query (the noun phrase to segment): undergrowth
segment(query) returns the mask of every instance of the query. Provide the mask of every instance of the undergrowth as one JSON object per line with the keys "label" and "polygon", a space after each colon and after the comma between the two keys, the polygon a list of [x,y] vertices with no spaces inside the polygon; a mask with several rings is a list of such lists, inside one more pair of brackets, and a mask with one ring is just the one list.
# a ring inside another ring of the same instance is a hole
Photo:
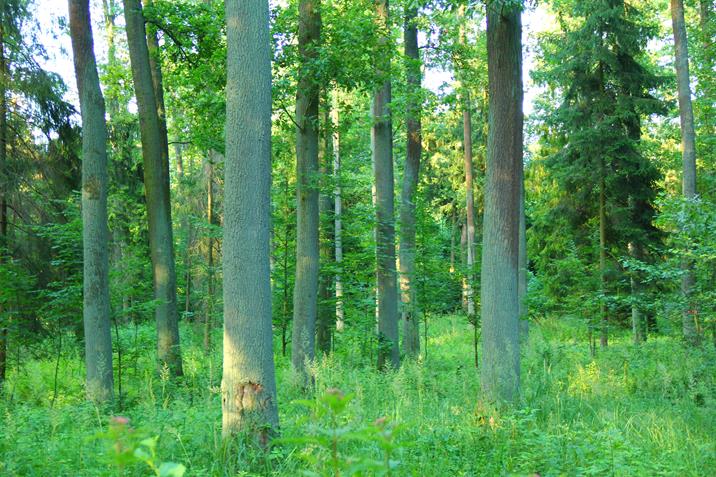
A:
{"label": "undergrowth", "polygon": [[[501,409],[479,402],[479,380],[472,353],[472,332],[464,317],[452,316],[432,320],[428,359],[405,364],[396,372],[376,373],[369,356],[356,352],[350,334],[337,337],[336,354],[318,361],[312,369],[316,390],[305,396],[285,357],[277,356],[281,435],[268,454],[240,445],[227,449],[221,440],[220,349],[207,355],[201,350],[202,335],[190,326],[182,328],[185,377],[174,383],[163,373],[156,374],[153,353],[154,332],[149,325],[120,330],[122,361],[122,397],[111,408],[99,408],[83,401],[83,367],[79,346],[68,347],[59,359],[22,357],[9,378],[0,402],[0,476],[158,476],[162,465],[176,475],[185,467],[185,476],[320,475],[468,476],[473,475],[716,475],[716,353],[713,348],[687,349],[678,340],[661,337],[635,347],[627,336],[615,338],[609,348],[591,360],[586,343],[569,338],[580,334],[553,320],[534,326],[522,354],[522,399],[518,406]],[[119,463],[117,446],[128,455]]]}

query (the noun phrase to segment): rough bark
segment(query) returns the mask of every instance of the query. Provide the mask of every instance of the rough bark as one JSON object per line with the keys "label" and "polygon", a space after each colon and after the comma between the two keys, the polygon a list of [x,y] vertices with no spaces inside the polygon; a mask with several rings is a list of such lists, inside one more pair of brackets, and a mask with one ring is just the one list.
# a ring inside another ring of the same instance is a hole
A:
{"label": "rough bark", "polygon": [[293,303],[292,356],[292,364],[295,370],[301,374],[306,375],[306,362],[314,360],[315,331],[318,301],[319,258],[319,220],[318,153],[319,134],[318,129],[318,117],[320,94],[320,86],[316,80],[315,61],[317,57],[320,38],[320,0],[300,0],[299,7],[298,45],[301,64],[296,97],[296,174],[297,214],[296,269]]}
{"label": "rough bark", "polygon": [[[684,17],[684,7],[683,0],[671,0],[670,4],[675,50],[675,63],[677,80],[683,166],[682,191],[684,198],[691,199],[696,196],[696,159],[694,117],[691,96],[687,34]],[[698,341],[697,329],[695,324],[696,312],[694,304],[689,301],[695,282],[693,271],[693,265],[685,260],[683,267],[685,272],[682,279],[682,293],[685,297],[686,307],[682,314],[682,326],[684,338],[687,342],[694,343]]]}
{"label": "rough bark", "polygon": [[510,3],[494,2],[488,6],[487,29],[489,103],[487,158],[482,264],[482,350],[481,383],[483,396],[489,400],[502,401],[513,401],[518,397],[520,372],[519,335],[519,300],[518,294],[520,187],[522,179],[523,115],[522,61],[520,8]]}
{"label": "rough bark", "polygon": [[422,153],[420,87],[421,89],[421,70],[416,21],[417,17],[417,6],[411,5],[406,7],[404,22],[404,45],[406,61],[407,96],[406,113],[406,157],[401,195],[400,222],[400,286],[402,306],[402,319],[404,328],[403,339],[403,347],[408,357],[417,357],[420,351],[419,320],[420,313],[415,282],[416,222],[416,207],[415,202],[419,177],[420,161]]}
{"label": "rough bark", "polygon": [[398,339],[398,305],[394,213],[394,175],[393,171],[391,101],[390,58],[385,49],[389,42],[388,23],[389,8],[388,0],[375,0],[376,18],[380,31],[374,61],[379,84],[374,92],[372,104],[373,125],[371,133],[376,205],[376,237],[378,324],[379,346],[377,366],[381,369],[386,366],[399,367],[400,361]]}
{"label": "rough bark", "polygon": [[336,306],[335,310],[336,318],[336,331],[341,332],[344,328],[343,292],[342,271],[341,267],[343,258],[342,233],[342,196],[340,178],[341,163],[340,148],[339,113],[338,91],[336,89],[333,94],[333,106],[331,112],[331,117],[333,128],[333,172],[335,184],[334,193],[334,240],[336,271],[335,282],[335,290]]}
{"label": "rough bark", "polygon": [[173,375],[178,376],[182,374],[182,366],[179,339],[176,283],[171,216],[168,160],[163,144],[150,65],[143,14],[139,0],[123,0],[126,27],[132,74],[139,113],[142,146],[145,193],[149,226],[149,240],[153,272],[154,289],[157,302],[155,313],[157,328],[157,347],[159,364],[167,366]]}
{"label": "rough bark", "polygon": [[93,46],[93,41],[88,0],[69,0],[69,12],[70,30],[82,120],[82,190],[83,258],[83,314],[85,345],[86,379],[86,390],[88,399],[96,401],[107,401],[113,399],[113,378],[109,278],[109,235],[107,219],[107,198],[108,184],[107,161],[107,130],[105,120],[105,105],[100,86]]}
{"label": "rough bark", "polygon": [[224,286],[224,321],[222,399],[223,435],[227,437],[247,431],[264,443],[278,424],[275,375],[272,344],[269,225],[271,212],[271,48],[268,0],[227,0],[225,4],[227,28],[226,143],[223,260]]}

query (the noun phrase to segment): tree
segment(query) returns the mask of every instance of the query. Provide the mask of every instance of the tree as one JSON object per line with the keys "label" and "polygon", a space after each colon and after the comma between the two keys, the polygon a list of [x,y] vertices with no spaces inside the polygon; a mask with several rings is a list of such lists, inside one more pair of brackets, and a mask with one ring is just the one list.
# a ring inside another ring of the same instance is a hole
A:
{"label": "tree", "polygon": [[269,432],[278,428],[275,375],[272,349],[270,261],[271,123],[271,48],[268,0],[226,0],[227,41],[226,136],[223,262],[224,284],[224,341],[222,394],[223,436],[228,437],[246,430],[266,443]]}
{"label": "tree", "polygon": [[[694,117],[692,105],[689,68],[689,59],[687,35],[684,17],[684,7],[683,0],[670,0],[675,52],[675,65],[677,77],[678,98],[680,118],[682,155],[683,165],[682,192],[685,199],[692,199],[697,195],[696,182],[696,137],[694,125]],[[689,297],[695,284],[693,265],[685,261],[683,265],[684,273],[682,280],[682,293],[686,300],[686,306],[682,314],[682,328],[684,337],[688,342],[693,344],[698,341],[697,327],[695,323],[697,311],[695,305],[689,302]]]}
{"label": "tree", "polygon": [[523,119],[522,106],[523,94],[522,79],[521,6],[515,2],[495,1],[488,3],[487,28],[489,117],[486,174],[481,286],[482,324],[482,353],[481,382],[483,395],[490,400],[512,401],[518,397],[520,373],[519,332],[519,288],[518,284],[520,207],[522,175]]}
{"label": "tree", "polygon": [[421,65],[418,44],[418,31],[416,23],[418,11],[417,6],[411,4],[405,6],[404,23],[404,34],[405,64],[407,83],[406,126],[406,136],[407,146],[401,198],[400,221],[400,277],[401,299],[403,307],[402,318],[404,329],[404,350],[408,356],[416,357],[419,353],[420,347],[419,324],[419,307],[417,301],[417,291],[415,271],[416,229],[416,210],[415,203],[419,177],[420,161],[422,153],[421,122],[421,101],[420,97],[421,77]]}
{"label": "tree", "polygon": [[109,247],[107,219],[107,132],[105,120],[105,107],[96,66],[88,0],[69,0],[70,26],[76,78],[78,86],[83,129],[82,140],[82,212],[83,234],[83,315],[85,339],[85,359],[87,371],[86,388],[89,399],[100,401],[111,400],[113,396],[113,380],[108,251]]}
{"label": "tree", "polygon": [[372,110],[373,124],[371,133],[376,203],[376,241],[377,275],[378,325],[379,340],[378,367],[382,368],[387,365],[397,368],[400,360],[398,342],[398,303],[395,243],[394,208],[394,176],[393,171],[391,101],[389,13],[388,0],[375,0],[376,18],[379,38],[374,54],[375,71],[378,83],[373,93]]}
{"label": "tree", "polygon": [[149,235],[156,304],[157,341],[158,359],[161,365],[166,365],[174,376],[182,376],[182,365],[179,338],[176,282],[170,200],[168,158],[163,143],[155,93],[152,78],[144,19],[140,0],[123,0],[126,27],[133,81],[139,113],[144,171],[145,194],[149,228]]}
{"label": "tree", "polygon": [[314,359],[315,330],[318,307],[319,253],[319,227],[318,144],[319,140],[318,125],[320,90],[315,63],[319,53],[321,19],[320,14],[320,0],[299,0],[298,48],[301,61],[296,97],[296,130],[297,222],[296,257],[296,275],[294,289],[293,329],[292,340],[292,363],[295,370],[306,377],[305,363]]}

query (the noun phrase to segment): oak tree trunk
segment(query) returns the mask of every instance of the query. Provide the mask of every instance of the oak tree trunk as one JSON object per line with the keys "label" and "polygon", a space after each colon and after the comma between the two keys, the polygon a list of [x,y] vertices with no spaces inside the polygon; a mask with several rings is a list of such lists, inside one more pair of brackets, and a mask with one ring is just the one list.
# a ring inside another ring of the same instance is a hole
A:
{"label": "oak tree trunk", "polygon": [[113,397],[113,377],[109,277],[109,237],[107,211],[108,174],[107,169],[107,130],[105,120],[105,105],[100,86],[95,57],[89,7],[89,0],[69,0],[69,19],[75,71],[79,96],[82,121],[82,187],[83,261],[83,314],[85,345],[86,379],[86,390],[88,399],[96,401],[110,401]]}
{"label": "oak tree trunk", "polygon": [[142,8],[139,0],[123,0],[126,27],[132,73],[139,115],[142,148],[145,191],[149,229],[149,240],[152,264],[155,296],[157,303],[155,312],[158,340],[157,345],[159,365],[166,365],[174,376],[182,376],[182,365],[179,338],[177,300],[170,200],[168,157],[164,145],[153,84]]}
{"label": "oak tree trunk", "polygon": [[374,59],[375,69],[379,84],[374,92],[372,104],[373,125],[371,133],[376,205],[376,231],[378,330],[379,347],[377,367],[382,369],[386,366],[399,367],[400,362],[398,338],[398,300],[395,243],[394,206],[394,175],[393,171],[391,101],[390,58],[387,47],[389,40],[389,9],[388,0],[375,0],[379,37]]}
{"label": "oak tree trunk", "polygon": [[306,362],[314,360],[315,332],[318,302],[319,256],[319,228],[318,145],[319,141],[318,120],[320,93],[320,86],[316,80],[315,61],[319,52],[318,47],[320,40],[320,0],[299,0],[299,19],[298,44],[301,63],[296,100],[296,161],[297,227],[296,250],[296,270],[293,301],[292,364],[295,370],[306,377]]}
{"label": "oak tree trunk", "polygon": [[223,262],[224,327],[223,350],[222,411],[223,436],[227,437],[247,431],[264,444],[278,426],[278,418],[273,350],[270,271],[271,161],[271,49],[268,0],[226,0],[227,46],[226,127]]}
{"label": "oak tree trunk", "polygon": [[519,334],[519,233],[523,143],[521,18],[520,6],[501,1],[488,4],[487,32],[489,104],[487,157],[481,287],[482,323],[482,350],[481,383],[484,398],[497,401],[513,401],[518,397],[520,373]]}
{"label": "oak tree trunk", "polygon": [[404,22],[404,43],[406,62],[407,93],[406,116],[406,156],[401,196],[400,221],[400,286],[402,306],[403,336],[403,347],[407,356],[417,357],[420,351],[419,320],[420,309],[417,300],[417,290],[415,278],[416,232],[416,196],[419,177],[420,161],[422,153],[421,122],[421,101],[420,97],[421,79],[421,66],[418,46],[417,7],[412,5],[406,7]]}

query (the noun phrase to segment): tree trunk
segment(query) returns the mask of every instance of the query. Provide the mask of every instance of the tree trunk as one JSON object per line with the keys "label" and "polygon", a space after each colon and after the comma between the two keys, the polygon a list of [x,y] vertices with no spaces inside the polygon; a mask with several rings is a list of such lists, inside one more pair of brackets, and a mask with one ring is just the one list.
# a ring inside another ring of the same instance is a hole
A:
{"label": "tree trunk", "polygon": [[149,59],[143,15],[139,0],[123,0],[126,27],[132,73],[139,113],[144,170],[145,193],[149,226],[149,240],[153,271],[155,298],[158,302],[155,312],[158,338],[158,360],[161,366],[166,365],[174,376],[182,376],[182,365],[179,338],[177,300],[170,200],[168,159],[163,143]]}
{"label": "tree trunk", "polygon": [[404,43],[405,47],[407,88],[406,121],[407,136],[406,157],[402,187],[400,217],[401,229],[399,250],[400,254],[400,283],[402,306],[402,319],[404,328],[403,339],[405,353],[410,357],[417,357],[420,351],[419,320],[419,309],[415,279],[416,227],[416,207],[415,203],[419,176],[420,161],[422,152],[421,123],[421,101],[420,97],[421,79],[421,66],[418,46],[417,7],[412,5],[406,7],[404,22]]}
{"label": "tree trunk", "polygon": [[605,179],[606,174],[604,160],[602,159],[600,170],[599,209],[599,265],[600,287],[600,346],[605,349],[608,345],[608,318],[605,301],[606,293],[606,189]]}
{"label": "tree trunk", "polygon": [[[153,23],[146,22],[147,43],[149,58],[149,63],[155,96],[155,102],[158,118],[162,151],[163,157],[169,158],[168,136],[165,104],[163,90],[163,78],[161,66],[161,60],[157,34],[157,28]],[[150,5],[155,0],[144,0],[145,4]]]}
{"label": "tree trunk", "polygon": [[[683,0],[670,0],[675,49],[675,61],[677,80],[682,146],[683,171],[682,190],[685,199],[693,199],[696,195],[696,159],[694,118],[691,97],[688,48],[686,28],[684,18],[684,7]],[[682,279],[682,293],[685,297],[686,307],[682,314],[682,326],[684,337],[691,345],[699,341],[695,323],[696,313],[696,307],[690,298],[695,282],[693,271],[693,264],[685,260],[683,266],[685,273]]]}
{"label": "tree trunk", "polygon": [[211,335],[214,306],[214,243],[212,226],[214,225],[214,215],[213,211],[214,207],[213,191],[214,181],[214,169],[213,154],[210,154],[207,167],[207,222],[209,226],[209,231],[207,251],[207,291],[205,316],[204,325],[204,350],[209,353],[211,346]]}
{"label": "tree trunk", "polygon": [[278,429],[278,419],[273,351],[270,272],[271,157],[271,47],[268,0],[226,0],[227,45],[226,127],[225,188],[223,258],[224,289],[224,337],[222,393],[223,436],[228,437],[247,431],[265,445],[271,433]]}
{"label": "tree trunk", "polygon": [[335,184],[334,193],[334,238],[336,273],[335,279],[336,317],[336,331],[341,332],[344,328],[343,290],[342,273],[343,248],[342,243],[342,198],[340,176],[341,165],[340,154],[339,108],[338,91],[335,89],[333,99],[332,115],[333,140],[333,172]]}
{"label": "tree trunk", "polygon": [[314,359],[315,331],[318,301],[319,257],[319,198],[318,175],[318,117],[320,94],[320,87],[316,77],[315,65],[320,39],[320,0],[299,0],[299,22],[298,43],[301,62],[296,101],[296,173],[297,215],[296,270],[293,303],[292,364],[295,370],[306,377],[306,362]]}
{"label": "tree trunk", "polygon": [[[7,229],[8,222],[7,210],[8,212],[7,201],[8,190],[7,183],[7,136],[8,132],[7,121],[7,90],[8,86],[7,69],[7,62],[5,50],[5,37],[4,33],[5,17],[4,9],[0,9],[0,177],[3,181],[0,193],[0,264],[4,263],[9,252],[9,247]],[[0,391],[6,379],[7,366],[8,332],[8,319],[1,316],[6,310],[0,304],[0,342]]]}
{"label": "tree trunk", "polygon": [[100,87],[93,47],[93,41],[88,0],[69,0],[69,18],[75,71],[79,95],[82,120],[82,213],[83,235],[83,314],[85,343],[86,389],[88,399],[96,401],[108,401],[113,399],[113,377],[109,277],[109,238],[107,212],[108,175],[107,170],[107,132],[105,120],[105,105]]}
{"label": "tree trunk", "polygon": [[318,318],[316,330],[316,342],[318,350],[327,355],[331,350],[332,334],[335,322],[335,310],[332,305],[332,294],[333,270],[332,263],[334,259],[333,242],[333,202],[330,195],[326,192],[325,181],[330,180],[330,172],[333,162],[333,134],[330,116],[330,102],[326,100],[326,105],[324,125],[324,152],[320,162],[321,187],[319,205],[321,230],[320,245],[320,256],[319,301]]}
{"label": "tree trunk", "polygon": [[520,335],[523,342],[527,339],[529,332],[528,309],[527,305],[528,269],[527,245],[526,234],[525,195],[524,177],[520,185],[520,206],[519,229],[519,276],[518,291],[520,323]]}
{"label": "tree trunk", "polygon": [[387,49],[390,38],[388,33],[389,17],[388,0],[375,0],[378,26],[381,30],[374,59],[376,75],[380,84],[374,92],[372,107],[373,124],[372,129],[372,150],[376,199],[376,244],[377,266],[378,333],[379,345],[377,366],[382,369],[387,365],[395,368],[399,367],[400,361],[398,339],[398,300],[395,243],[394,208],[394,184],[392,142],[392,123],[390,107],[391,100],[390,55]]}
{"label": "tree trunk", "polygon": [[523,117],[522,56],[520,6],[497,2],[488,6],[487,21],[488,76],[489,94],[489,117],[482,265],[482,353],[481,382],[483,395],[488,399],[499,401],[513,401],[519,396],[520,364],[519,341],[519,234],[521,186],[522,179]]}
{"label": "tree trunk", "polygon": [[[633,339],[636,345],[644,341],[644,319],[640,302],[641,283],[634,270],[632,271],[630,279],[630,285],[633,302],[631,308]],[[634,259],[641,260],[640,247],[632,241],[628,245],[628,251],[630,256]]]}

